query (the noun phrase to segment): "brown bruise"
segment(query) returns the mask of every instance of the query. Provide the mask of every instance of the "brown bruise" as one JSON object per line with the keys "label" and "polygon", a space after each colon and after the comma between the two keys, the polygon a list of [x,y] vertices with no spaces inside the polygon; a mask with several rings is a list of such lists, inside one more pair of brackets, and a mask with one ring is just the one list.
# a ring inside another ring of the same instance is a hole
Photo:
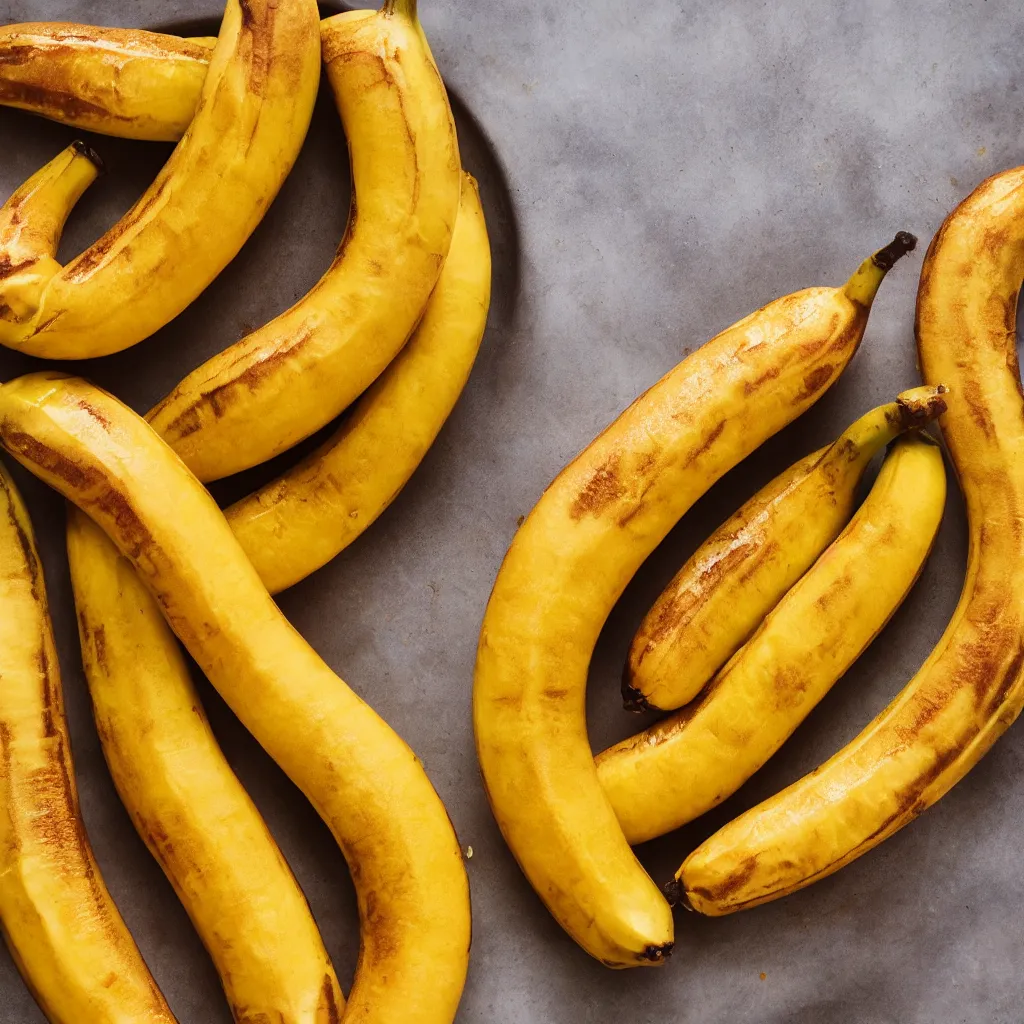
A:
{"label": "brown bruise", "polygon": [[[288,337],[276,339],[272,346],[256,358],[240,357],[236,364],[237,372],[229,379],[204,392],[186,406],[161,432],[163,437],[181,440],[202,429],[205,411],[211,412],[216,419],[221,418],[244,398],[243,390],[253,394],[263,382],[274,377],[281,366],[295,359],[302,349],[314,339],[313,327],[303,324]],[[177,388],[146,416],[150,423],[165,408],[172,404],[177,393]]]}
{"label": "brown bruise", "polygon": [[61,120],[89,122],[114,120],[125,122],[131,120],[116,113],[104,106],[84,100],[56,82],[49,85],[44,85],[13,81],[0,78],[0,103],[27,107],[36,112]]}
{"label": "brown bruise", "polygon": [[803,390],[796,395],[795,402],[801,402],[812,397],[828,386],[838,369],[831,365],[825,364],[815,368],[805,375],[803,382]]}
{"label": "brown bruise", "polygon": [[713,904],[718,904],[727,900],[729,896],[741,890],[753,876],[758,866],[758,858],[755,854],[746,858],[741,865],[727,876],[720,884],[707,887],[692,887],[687,891],[702,898]]}
{"label": "brown bruise", "polygon": [[684,467],[691,465],[710,450],[723,433],[727,424],[724,419],[710,429],[702,442],[688,454],[684,462]]}
{"label": "brown bruise", "polygon": [[621,459],[621,454],[616,452],[610,455],[603,464],[594,470],[589,479],[570,506],[569,514],[572,519],[577,521],[588,515],[598,516],[614,503],[626,495],[627,490],[619,475]]}

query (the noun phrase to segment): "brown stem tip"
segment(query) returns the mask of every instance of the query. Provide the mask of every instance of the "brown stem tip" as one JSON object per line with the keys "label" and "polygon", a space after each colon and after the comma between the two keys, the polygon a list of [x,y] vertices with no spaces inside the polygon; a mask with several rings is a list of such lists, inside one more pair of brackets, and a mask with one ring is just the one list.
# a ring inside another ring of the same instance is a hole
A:
{"label": "brown stem tip", "polygon": [[903,424],[908,427],[925,424],[945,413],[948,407],[944,396],[948,394],[948,389],[940,383],[929,394],[910,396],[897,396],[897,402]]}
{"label": "brown stem tip", "polygon": [[628,665],[624,672],[621,687],[624,710],[638,714],[656,710],[649,703],[645,695],[630,682]]}
{"label": "brown stem tip", "polygon": [[640,954],[639,959],[645,961],[653,963],[660,963],[669,958],[674,947],[674,943],[670,942],[660,946],[654,945],[649,946]]}
{"label": "brown stem tip", "polygon": [[891,242],[873,255],[872,260],[877,267],[886,272],[892,269],[897,261],[915,249],[917,244],[917,238],[911,233],[904,231],[899,231]]}
{"label": "brown stem tip", "polygon": [[79,154],[87,158],[96,168],[100,175],[106,173],[106,168],[105,163],[101,157],[93,148],[83,141],[77,140],[72,143],[72,148]]}
{"label": "brown stem tip", "polygon": [[688,898],[684,884],[680,878],[673,878],[663,886],[662,891],[670,905],[674,907],[679,907],[691,912],[693,911],[693,907]]}

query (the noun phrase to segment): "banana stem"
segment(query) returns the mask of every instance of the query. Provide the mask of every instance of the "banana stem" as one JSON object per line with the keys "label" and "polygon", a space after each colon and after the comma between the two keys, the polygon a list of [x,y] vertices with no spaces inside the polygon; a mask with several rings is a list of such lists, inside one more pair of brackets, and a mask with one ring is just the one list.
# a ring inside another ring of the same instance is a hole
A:
{"label": "banana stem", "polygon": [[817,465],[824,470],[831,464],[847,472],[851,464],[865,466],[881,449],[907,430],[923,426],[946,411],[945,395],[948,391],[943,385],[918,387],[901,393],[896,400],[873,409],[852,423],[824,453]]}
{"label": "banana stem", "polygon": [[397,15],[406,18],[411,21],[416,21],[418,16],[417,7],[417,0],[384,0],[381,10],[382,15],[389,17]]}
{"label": "banana stem", "polygon": [[865,307],[870,307],[885,276],[898,260],[916,248],[917,238],[908,232],[900,231],[890,243],[865,260],[843,288],[847,297]]}
{"label": "banana stem", "polygon": [[25,182],[0,209],[0,277],[6,264],[9,270],[46,257],[55,257],[67,217],[81,196],[103,171],[103,162],[97,154],[83,142],[75,142]]}

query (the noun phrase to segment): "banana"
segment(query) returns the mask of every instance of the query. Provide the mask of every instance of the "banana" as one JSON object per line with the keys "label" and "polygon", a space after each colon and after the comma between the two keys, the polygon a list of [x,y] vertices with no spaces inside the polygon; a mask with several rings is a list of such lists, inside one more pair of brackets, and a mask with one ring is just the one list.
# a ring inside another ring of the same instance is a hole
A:
{"label": "banana", "polygon": [[0,344],[37,356],[54,359],[84,359],[120,351],[148,337],[188,306],[232,259],[256,227],[292,167],[308,128],[319,81],[318,13],[314,0],[230,0],[194,121],[151,187],[119,223],[66,267],[58,267],[51,258],[20,264],[0,249]]}
{"label": "banana", "polygon": [[462,200],[449,255],[419,326],[408,344],[360,400],[335,435],[291,471],[225,510],[230,527],[271,593],[282,591],[328,562],[366,530],[399,493],[429,449],[463,390],[483,336],[490,301],[491,257],[484,215],[474,178],[463,175]]}
{"label": "banana", "polygon": [[814,772],[725,826],[690,855],[676,876],[687,901],[703,914],[720,915],[771,900],[826,876],[875,847],[937,801],[970,770],[1019,714],[1024,698],[1024,512],[1024,410],[1015,347],[1016,298],[1024,273],[1024,167],[991,177],[951,213],[932,242],[922,272],[917,311],[918,348],[924,379],[949,385],[948,410],[939,422],[967,504],[970,546],[964,591],[948,628],[920,670],[899,695],[855,739]]}
{"label": "banana", "polygon": [[352,869],[362,921],[362,949],[344,1020],[372,1024],[450,1024],[455,1016],[467,969],[470,928],[468,883],[458,842],[444,809],[420,764],[404,742],[329,669],[282,615],[239,546],[212,498],[144,421],[110,395],[81,380],[50,372],[29,375],[0,387],[0,441],[21,462],[89,514],[131,562],[181,640],[240,719],[311,801],[333,832]]}
{"label": "banana", "polygon": [[192,372],[150,414],[149,421],[201,480],[213,480],[261,463],[305,438],[337,416],[370,385],[404,345],[419,320],[448,253],[459,204],[461,174],[455,128],[446,93],[417,17],[415,0],[387,0],[379,13],[354,11],[327,19],[322,26],[324,60],[350,146],[353,182],[353,214],[336,260],[316,287],[292,309]]}
{"label": "banana", "polygon": [[56,652],[49,615],[43,573],[27,511],[7,471],[0,465],[0,740],[4,768],[0,773],[0,923],[15,962],[48,1020],[55,1024],[174,1024],[174,1020],[106,888],[91,849],[80,814]]}
{"label": "banana", "polygon": [[[597,759],[598,776],[628,841],[634,845],[676,829],[721,803],[762,767],[873,640],[905,598],[920,573],[941,522],[945,499],[945,472],[940,449],[928,439],[913,436],[895,443],[867,499],[847,527],[782,599],[751,638],[713,680],[700,701],[601,753]],[[922,419],[944,409],[933,388],[919,399]]]}
{"label": "banana", "polygon": [[178,645],[154,601],[130,565],[95,524],[72,505],[68,525],[68,547],[84,664],[97,728],[115,785],[138,831],[174,887],[215,963],[236,1022],[273,1021],[277,1024],[320,1024],[340,1020],[344,1001],[333,968],[305,899],[262,818],[228,765],[210,729]]}
{"label": "banana", "polygon": [[[0,282],[17,273],[29,291],[51,278],[60,269],[55,257],[66,220],[74,204],[103,171],[103,163],[95,151],[82,142],[75,142],[27,180],[0,209]],[[0,318],[31,315],[31,303],[20,302],[16,293],[11,292],[0,303]]]}
{"label": "banana", "polygon": [[159,33],[65,23],[28,23],[0,26],[0,105],[16,107],[83,130],[131,139],[178,142],[193,119],[211,59],[210,40],[187,40]]}
{"label": "banana", "polygon": [[483,622],[476,665],[474,715],[478,755],[494,815],[516,859],[554,916],[583,948],[609,966],[626,967],[662,962],[673,941],[671,908],[632,854],[599,781],[587,737],[584,704],[588,665],[603,622],[631,577],[680,517],[711,484],[766,439],[809,407],[836,379],[860,343],[875,292],[893,262],[914,246],[913,237],[901,233],[890,245],[866,261],[843,288],[812,288],[774,301],[714,338],[673,370],[631,406],[553,481],[519,530],[499,572]]}
{"label": "banana", "polygon": [[912,392],[859,418],[833,444],[799,461],[758,492],[693,554],[646,615],[631,645],[622,688],[627,710],[672,710],[689,702],[755,631],[764,618],[845,527],[854,510],[857,488],[870,461],[889,442],[911,426],[922,409],[918,393]]}

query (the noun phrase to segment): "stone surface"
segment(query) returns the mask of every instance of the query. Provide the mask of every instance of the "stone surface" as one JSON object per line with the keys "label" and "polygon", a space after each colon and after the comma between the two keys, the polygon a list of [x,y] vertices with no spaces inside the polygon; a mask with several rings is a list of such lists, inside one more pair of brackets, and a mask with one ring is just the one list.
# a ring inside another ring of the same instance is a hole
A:
{"label": "stone surface", "polygon": [[[585,958],[550,919],[518,871],[494,826],[478,779],[469,714],[475,639],[487,595],[517,521],[560,467],[647,385],[716,331],[777,295],[811,284],[841,282],[863,257],[905,227],[927,241],[949,209],[987,175],[1019,162],[1018,82],[1024,23],[1010,0],[873,0],[869,3],[648,0],[641,5],[577,0],[423,2],[423,19],[439,63],[459,103],[466,166],[481,177],[496,244],[496,292],[491,327],[468,390],[430,456],[397,502],[351,551],[280,599],[283,609],[325,657],[405,736],[422,756],[472,856],[476,946],[459,1024],[528,1024],[685,1021],[703,1024],[1007,1024],[1021,1020],[1024,888],[1017,849],[1024,808],[1019,780],[1024,734],[1018,727],[939,805],[870,855],[807,891],[755,911],[716,921],[681,915],[676,955],[666,969],[615,974]],[[217,283],[173,325],[134,349],[83,369],[142,411],[193,365],[285,308],[318,278],[343,231],[348,189],[343,136],[324,97],[300,165],[259,231]],[[229,1021],[213,970],[169,886],[135,834],[112,788],[89,715],[63,549],[61,501],[18,471],[41,538],[59,640],[84,815],[109,886],[182,1023]],[[618,677],[628,641],[643,612],[691,549],[758,486],[870,407],[916,382],[911,329],[920,250],[894,270],[875,307],[864,346],[843,379],[817,407],[727,477],[689,514],[638,575],[608,622],[595,656],[590,693],[592,739],[597,750],[638,725],[620,710]],[[667,878],[685,853],[726,819],[815,766],[849,738],[902,687],[938,638],[955,603],[964,570],[965,537],[960,499],[952,487],[947,521],[923,579],[888,629],[771,763],[731,801],[694,825],[639,851],[656,878]],[[301,879],[343,978],[352,976],[358,928],[345,864],[313,812],[204,683],[202,692],[225,750],[263,812]],[[0,22],[53,19],[181,28],[218,12],[208,0],[0,0]],[[113,172],[84,201],[69,226],[63,253],[75,254],[125,210],[156,172],[167,147],[97,140]],[[5,110],[0,113],[0,193],[5,196],[76,133]],[[8,958],[0,957],[0,1023],[43,1021]],[[0,379],[30,363],[1,352]],[[233,495],[258,475],[219,488]]]}

